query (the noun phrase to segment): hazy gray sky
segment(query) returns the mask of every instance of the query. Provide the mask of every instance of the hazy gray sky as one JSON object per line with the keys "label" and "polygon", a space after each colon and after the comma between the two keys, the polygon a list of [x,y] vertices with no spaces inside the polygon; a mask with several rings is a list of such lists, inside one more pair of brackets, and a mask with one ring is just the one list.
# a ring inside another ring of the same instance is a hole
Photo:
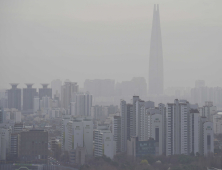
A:
{"label": "hazy gray sky", "polygon": [[154,3],[159,3],[163,46],[164,68],[165,87],[174,86],[194,86],[195,79],[204,79],[209,86],[222,86],[222,0],[160,0],[158,1],[150,0],[37,0],[0,0],[0,88],[9,87],[8,83],[16,82],[21,83],[37,83],[34,87],[38,87],[40,83],[46,83],[58,78],[62,80],[69,79],[77,82],[82,86],[85,79],[105,78],[114,79],[117,81],[128,80],[135,76],[141,76],[148,79],[148,73],[150,41],[153,7]]}

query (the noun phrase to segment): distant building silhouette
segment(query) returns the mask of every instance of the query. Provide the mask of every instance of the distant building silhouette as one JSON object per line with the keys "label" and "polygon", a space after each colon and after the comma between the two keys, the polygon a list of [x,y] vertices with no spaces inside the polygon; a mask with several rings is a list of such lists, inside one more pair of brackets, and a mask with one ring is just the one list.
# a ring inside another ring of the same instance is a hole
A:
{"label": "distant building silhouette", "polygon": [[43,88],[39,88],[39,97],[41,101],[42,97],[48,96],[48,97],[52,98],[52,88],[48,88],[48,85],[50,84],[42,84]]}
{"label": "distant building silhouette", "polygon": [[164,79],[163,74],[163,61],[162,46],[162,42],[160,25],[159,6],[160,5],[154,5],[153,20],[152,27],[151,40],[150,49],[149,68],[149,94],[152,95],[159,95],[163,94],[163,89],[164,85],[163,80]]}
{"label": "distant building silhouette", "polygon": [[8,108],[14,108],[20,110],[21,110],[21,89],[18,89],[17,86],[19,84],[13,83],[11,84],[12,88],[8,90]]}
{"label": "distant building silhouette", "polygon": [[33,112],[33,104],[34,96],[38,95],[37,94],[36,88],[32,88],[33,84],[26,84],[27,86],[27,88],[23,88],[23,110],[26,111],[30,111],[30,113]]}

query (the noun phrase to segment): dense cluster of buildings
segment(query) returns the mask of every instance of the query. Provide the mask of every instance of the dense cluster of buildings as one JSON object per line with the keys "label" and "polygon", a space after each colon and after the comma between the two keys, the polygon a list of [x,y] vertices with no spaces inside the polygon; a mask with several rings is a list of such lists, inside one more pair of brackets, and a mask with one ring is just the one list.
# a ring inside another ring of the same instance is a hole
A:
{"label": "dense cluster of buildings", "polygon": [[[140,77],[135,77],[130,81],[125,81],[115,84],[115,80],[105,79],[86,80],[84,84],[84,88],[80,89],[78,83],[67,80],[63,83],[59,80],[53,80],[49,89],[48,84],[42,84],[42,88],[37,89],[33,87],[33,83],[26,84],[27,87],[22,89],[18,88],[18,84],[11,84],[12,88],[2,92],[0,90],[0,160],[18,160],[22,162],[48,163],[48,150],[56,158],[62,157],[64,162],[75,163],[83,165],[88,157],[93,157],[105,156],[113,159],[116,154],[125,154],[134,158],[149,155],[164,155],[168,156],[181,154],[188,155],[200,155],[207,156],[214,153],[214,134],[222,134],[222,116],[218,112],[217,107],[222,106],[222,89],[218,87],[216,88],[210,88],[206,87],[204,81],[197,81],[194,89],[170,89],[173,95],[164,95],[163,72],[163,62],[159,12],[159,6],[154,6],[153,26],[152,28],[149,73],[149,90],[144,78]],[[185,100],[173,99],[177,96]],[[154,105],[159,102],[158,106]],[[168,102],[174,100],[173,103]]]}

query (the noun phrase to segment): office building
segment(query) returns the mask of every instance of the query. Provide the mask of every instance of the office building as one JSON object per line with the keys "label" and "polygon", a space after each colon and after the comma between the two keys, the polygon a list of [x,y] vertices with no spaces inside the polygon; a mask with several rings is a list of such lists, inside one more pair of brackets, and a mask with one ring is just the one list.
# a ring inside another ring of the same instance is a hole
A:
{"label": "office building", "polygon": [[34,96],[38,95],[37,94],[36,88],[32,88],[33,84],[26,84],[27,86],[27,88],[23,88],[23,110],[27,112],[28,113],[33,113],[33,108],[34,108],[33,106]]}
{"label": "office building", "polygon": [[48,132],[43,130],[36,130],[32,129],[34,130],[25,131],[20,133],[18,139],[18,148],[19,152],[18,153],[18,157],[19,157],[21,162],[28,162],[26,161],[37,163],[47,163],[48,153]]}
{"label": "office building", "polygon": [[200,129],[199,136],[200,140],[199,147],[199,152],[201,155],[208,156],[209,154],[213,154],[214,152],[214,138],[213,123],[208,121],[206,117],[201,117],[200,120],[200,127],[199,125]]}
{"label": "office building", "polygon": [[20,112],[21,108],[21,89],[17,88],[17,85],[19,85],[15,83],[13,84],[13,83],[11,84],[12,88],[8,90],[7,89],[8,97],[8,108],[11,108],[9,109],[13,108],[18,109]]}
{"label": "office building", "polygon": [[150,49],[149,68],[149,94],[152,95],[159,95],[163,94],[164,85],[163,66],[163,62],[162,43],[161,30],[160,25],[159,6],[160,5],[154,5],[153,17],[152,28],[151,38]]}
{"label": "office building", "polygon": [[39,97],[41,101],[42,97],[45,97],[46,96],[50,98],[51,100],[52,96],[52,88],[48,88],[48,85],[50,84],[42,84],[43,87],[41,88],[39,88]]}
{"label": "office building", "polygon": [[155,150],[155,143],[154,139],[150,139],[146,141],[139,141],[138,137],[131,137],[131,139],[127,141],[127,155],[130,156],[134,157],[134,158],[138,157],[142,157],[148,155],[155,155],[156,151]]}
{"label": "office building", "polygon": [[165,143],[163,143],[163,136],[164,136],[163,134],[164,132],[162,127],[163,125],[162,115],[160,114],[153,114],[151,115],[150,116],[151,123],[150,126],[150,138],[153,138],[155,142],[155,155],[162,155],[163,153],[163,147]]}

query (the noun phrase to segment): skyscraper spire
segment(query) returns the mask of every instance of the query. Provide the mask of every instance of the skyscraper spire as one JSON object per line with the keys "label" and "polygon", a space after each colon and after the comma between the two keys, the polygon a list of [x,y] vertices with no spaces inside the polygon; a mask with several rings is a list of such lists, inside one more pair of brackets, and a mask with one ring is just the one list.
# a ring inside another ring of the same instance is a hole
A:
{"label": "skyscraper spire", "polygon": [[164,85],[163,80],[163,61],[162,46],[162,42],[160,24],[159,7],[158,3],[157,5],[154,5],[153,18],[152,26],[151,39],[150,49],[149,68],[149,94],[152,95],[159,95],[163,94],[163,89]]}

